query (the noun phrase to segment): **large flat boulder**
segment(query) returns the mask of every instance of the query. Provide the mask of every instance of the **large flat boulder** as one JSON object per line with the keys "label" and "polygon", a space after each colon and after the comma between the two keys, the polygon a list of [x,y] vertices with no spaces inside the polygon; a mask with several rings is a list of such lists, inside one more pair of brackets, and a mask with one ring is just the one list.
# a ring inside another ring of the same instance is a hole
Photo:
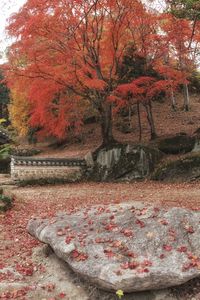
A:
{"label": "large flat boulder", "polygon": [[29,221],[28,226],[29,233],[44,243],[49,244],[57,255],[59,257],[66,261],[71,268],[87,280],[105,290],[114,291],[121,289],[125,292],[130,292],[141,291],[164,288],[179,285],[187,281],[200,275],[200,212],[193,211],[180,208],[165,209],[146,205],[138,202],[120,204],[89,207],[84,209],[66,213],[61,213],[51,219],[45,219],[35,218]]}

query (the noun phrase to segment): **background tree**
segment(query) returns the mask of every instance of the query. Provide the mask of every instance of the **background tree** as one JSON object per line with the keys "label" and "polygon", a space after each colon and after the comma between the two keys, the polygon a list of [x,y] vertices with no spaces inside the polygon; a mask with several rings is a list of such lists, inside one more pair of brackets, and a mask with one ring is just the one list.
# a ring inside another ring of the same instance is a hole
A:
{"label": "background tree", "polygon": [[3,73],[3,71],[0,71],[0,118],[8,120],[8,105],[10,101],[9,92],[9,90],[6,84],[5,79]]}
{"label": "background tree", "polygon": [[61,138],[67,134],[67,130],[72,124],[72,119],[79,120],[81,113],[78,113],[79,101],[89,101],[98,112],[100,116],[102,137],[104,145],[114,142],[112,130],[112,104],[107,100],[121,81],[119,67],[126,51],[130,44],[134,44],[137,50],[137,54],[145,59],[146,66],[153,63],[158,51],[159,35],[155,34],[156,26],[155,17],[152,13],[148,12],[142,2],[125,0],[121,1],[113,0],[100,1],[96,0],[90,1],[70,1],[66,2],[49,0],[44,3],[28,0],[19,13],[12,17],[8,29],[10,35],[18,38],[17,42],[12,45],[9,56],[10,70],[17,80],[21,75],[29,79],[27,98],[32,107],[30,119],[31,126],[41,126],[47,134],[51,133]]}

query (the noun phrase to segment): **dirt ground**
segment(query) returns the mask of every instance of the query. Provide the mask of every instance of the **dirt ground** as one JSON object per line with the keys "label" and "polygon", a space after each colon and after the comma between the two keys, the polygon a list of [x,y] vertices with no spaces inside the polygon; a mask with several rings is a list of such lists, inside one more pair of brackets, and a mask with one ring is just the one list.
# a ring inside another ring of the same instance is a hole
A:
{"label": "dirt ground", "polygon": [[[58,264],[54,267],[55,259],[45,260],[50,255],[40,251],[43,246],[27,233],[26,226],[29,219],[34,216],[50,217],[59,211],[67,211],[93,204],[114,203],[129,201],[143,201],[158,206],[160,205],[168,207],[173,206],[180,206],[196,210],[200,210],[200,186],[198,183],[190,184],[164,184],[146,181],[147,182],[123,183],[89,183],[71,184],[51,186],[19,187],[7,187],[7,193],[15,197],[13,209],[4,214],[0,214],[0,299],[20,299],[45,300],[59,299],[82,300],[89,299],[93,300],[104,299],[116,299],[115,295],[97,293],[97,289],[87,286],[87,288],[75,277],[69,275],[70,270],[64,271],[62,266]],[[200,290],[199,281],[195,283],[195,298],[192,293],[194,299],[200,300]],[[147,295],[139,299],[152,299]],[[60,278],[51,275],[60,273]],[[137,299],[127,296],[126,299]],[[56,272],[56,268],[59,268],[60,272]],[[193,299],[188,297],[179,299]],[[68,284],[64,281],[67,279]],[[186,288],[186,296],[188,289]]]}

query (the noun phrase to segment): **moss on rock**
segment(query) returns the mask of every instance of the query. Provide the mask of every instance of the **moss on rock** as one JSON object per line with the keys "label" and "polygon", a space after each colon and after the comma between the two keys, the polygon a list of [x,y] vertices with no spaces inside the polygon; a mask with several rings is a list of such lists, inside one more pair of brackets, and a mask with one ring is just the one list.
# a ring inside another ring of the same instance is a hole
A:
{"label": "moss on rock", "polygon": [[157,167],[151,177],[151,179],[159,181],[170,182],[188,182],[200,179],[200,154],[196,154],[194,155],[190,155],[186,157],[165,163]]}
{"label": "moss on rock", "polygon": [[162,155],[160,151],[146,146],[141,145],[123,144],[116,144],[109,148],[103,148],[96,152],[93,157],[94,163],[93,167],[89,173],[88,178],[97,181],[129,181],[137,179],[142,179],[148,176],[154,169],[156,163],[158,162]]}
{"label": "moss on rock", "polygon": [[157,142],[157,145],[158,149],[166,154],[173,154],[186,153],[192,151],[193,147],[194,149],[195,141],[195,137],[192,137],[182,133],[177,134],[177,135],[164,138],[160,138]]}

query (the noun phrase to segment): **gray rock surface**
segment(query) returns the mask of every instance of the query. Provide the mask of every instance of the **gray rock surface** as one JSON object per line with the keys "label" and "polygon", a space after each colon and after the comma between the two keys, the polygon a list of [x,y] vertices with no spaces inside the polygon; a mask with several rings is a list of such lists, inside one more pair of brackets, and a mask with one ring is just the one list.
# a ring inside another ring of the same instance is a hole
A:
{"label": "gray rock surface", "polygon": [[45,243],[50,245],[58,257],[62,258],[76,273],[103,289],[114,291],[121,289],[125,292],[143,291],[147,290],[164,288],[179,285],[187,281],[200,275],[200,212],[196,212],[180,208],[164,209],[146,205],[138,202],[121,204],[89,207],[81,210],[68,213],[61,213],[55,217],[49,220],[45,219],[33,219],[29,221],[28,226],[29,233]]}
{"label": "gray rock surface", "polygon": [[100,181],[129,181],[137,179],[141,179],[147,177],[154,169],[156,163],[158,162],[162,155],[160,151],[153,148],[148,147],[140,145],[122,144],[118,144],[109,148],[105,148],[101,149],[94,155],[93,160],[93,165],[91,170],[89,174],[89,179]]}

